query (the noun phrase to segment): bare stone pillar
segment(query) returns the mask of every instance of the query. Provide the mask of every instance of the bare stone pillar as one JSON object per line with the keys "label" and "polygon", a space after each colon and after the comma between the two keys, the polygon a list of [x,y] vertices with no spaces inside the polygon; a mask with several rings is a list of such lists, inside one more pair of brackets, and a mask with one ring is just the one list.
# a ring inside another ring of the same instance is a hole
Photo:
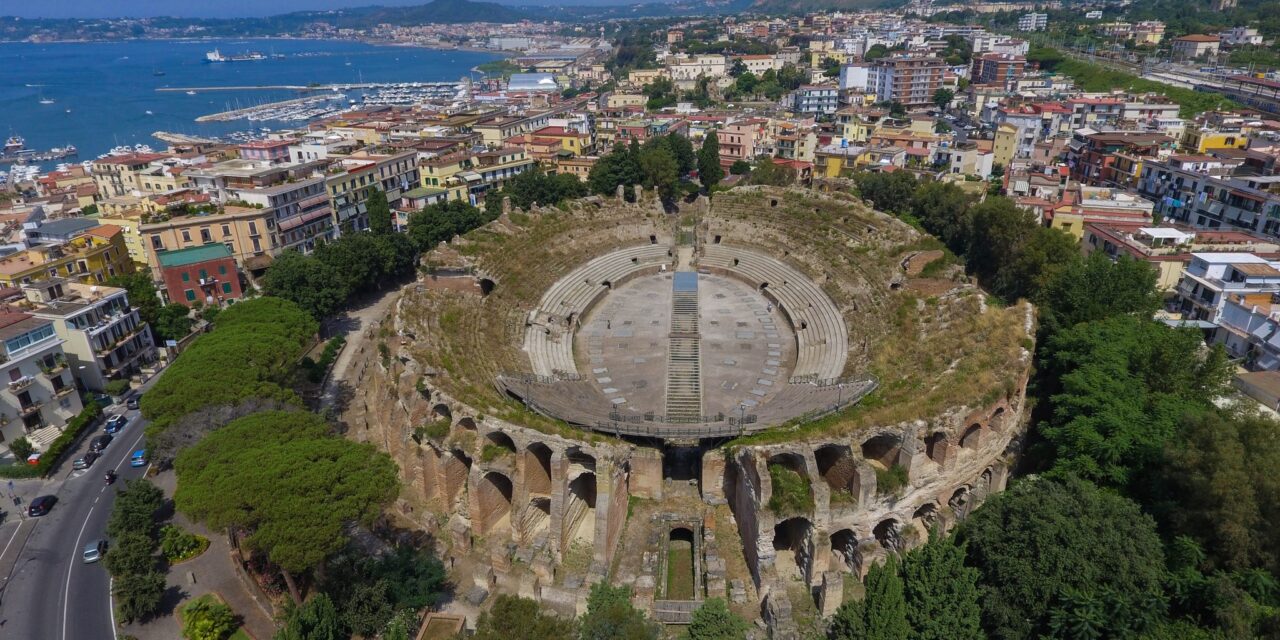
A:
{"label": "bare stone pillar", "polygon": [[566,477],[568,462],[567,458],[562,450],[553,450],[551,458],[551,476],[550,517],[548,533],[548,542],[554,561],[558,563],[563,560],[561,544],[562,539],[568,484]]}
{"label": "bare stone pillar", "polygon": [[502,204],[502,214],[510,216],[512,206],[511,204],[511,200],[509,196],[504,196]]}
{"label": "bare stone pillar", "polygon": [[703,500],[708,504],[717,505],[726,503],[724,488],[724,482],[726,466],[725,456],[722,450],[717,449],[704,452],[701,464],[701,486]]}
{"label": "bare stone pillar", "polygon": [[829,571],[823,573],[818,593],[817,604],[821,618],[828,618],[834,615],[836,611],[842,603],[843,597],[843,575],[837,572]]}
{"label": "bare stone pillar", "polygon": [[870,504],[875,498],[878,487],[877,480],[874,470],[864,463],[858,465],[856,471],[858,478],[857,484],[858,488],[857,501],[859,505]]}
{"label": "bare stone pillar", "polygon": [[630,462],[631,473],[629,483],[629,489],[630,495],[642,498],[658,500],[663,499],[663,461],[661,451],[656,449],[638,448],[633,452]]}
{"label": "bare stone pillar", "polygon": [[625,197],[625,189],[623,185],[619,184],[616,188],[616,198],[619,202],[624,201]]}

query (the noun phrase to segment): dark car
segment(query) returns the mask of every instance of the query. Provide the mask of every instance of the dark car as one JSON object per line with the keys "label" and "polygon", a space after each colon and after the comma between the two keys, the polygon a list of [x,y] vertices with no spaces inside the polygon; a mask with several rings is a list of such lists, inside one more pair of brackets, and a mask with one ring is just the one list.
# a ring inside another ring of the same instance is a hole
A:
{"label": "dark car", "polygon": [[73,469],[80,470],[89,468],[100,457],[100,453],[91,451],[80,458],[77,458],[73,463]]}
{"label": "dark car", "polygon": [[113,434],[118,432],[126,426],[128,422],[128,418],[125,415],[121,414],[113,416],[107,420],[104,426],[104,431],[108,434]]}
{"label": "dark car", "polygon": [[126,402],[126,408],[130,410],[137,410],[139,407],[140,395],[129,398]]}
{"label": "dark car", "polygon": [[106,434],[95,437],[90,444],[90,451],[101,453],[113,440],[113,436]]}
{"label": "dark car", "polygon": [[29,504],[28,511],[28,516],[33,517],[43,516],[48,513],[56,502],[57,498],[51,495],[44,495],[33,499]]}

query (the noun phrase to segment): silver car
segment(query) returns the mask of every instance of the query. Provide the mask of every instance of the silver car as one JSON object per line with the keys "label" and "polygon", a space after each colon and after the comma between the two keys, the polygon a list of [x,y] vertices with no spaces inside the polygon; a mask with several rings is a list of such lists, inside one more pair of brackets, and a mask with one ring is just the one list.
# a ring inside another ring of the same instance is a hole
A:
{"label": "silver car", "polygon": [[83,550],[83,562],[87,564],[98,562],[106,552],[107,548],[107,541],[103,538],[86,544]]}

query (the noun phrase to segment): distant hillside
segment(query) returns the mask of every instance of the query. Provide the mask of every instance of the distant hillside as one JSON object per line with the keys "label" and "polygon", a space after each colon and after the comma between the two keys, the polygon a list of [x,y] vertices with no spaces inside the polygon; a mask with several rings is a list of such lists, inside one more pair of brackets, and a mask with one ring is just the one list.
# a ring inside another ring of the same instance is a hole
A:
{"label": "distant hillside", "polygon": [[779,15],[783,14],[790,15],[803,14],[813,12],[843,10],[848,11],[880,9],[897,7],[905,4],[905,0],[755,0],[748,3],[747,11]]}
{"label": "distant hillside", "polygon": [[426,5],[402,7],[374,7],[366,17],[374,21],[402,24],[455,23],[482,22],[507,23],[517,22],[529,17],[517,9],[492,2],[474,2],[470,0],[434,0]]}

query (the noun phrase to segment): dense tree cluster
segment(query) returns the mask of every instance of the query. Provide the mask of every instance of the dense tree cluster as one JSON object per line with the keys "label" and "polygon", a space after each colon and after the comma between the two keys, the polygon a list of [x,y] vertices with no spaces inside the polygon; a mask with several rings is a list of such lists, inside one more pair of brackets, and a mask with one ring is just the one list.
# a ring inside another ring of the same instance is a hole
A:
{"label": "dense tree cluster", "polygon": [[147,433],[154,435],[162,432],[183,416],[209,406],[233,406],[252,398],[269,399],[287,403],[298,401],[289,383],[304,349],[319,328],[314,319],[294,303],[277,298],[264,297],[240,302],[220,314],[214,330],[200,337],[173,362],[141,401],[141,411],[151,421]]}
{"label": "dense tree cluster", "polygon": [[161,606],[166,579],[158,569],[156,551],[158,547],[156,517],[163,504],[163,495],[159,488],[145,480],[131,482],[117,495],[106,528],[111,544],[109,551],[103,557],[104,565],[113,578],[113,594],[120,618],[125,621],[144,620],[156,614]]}
{"label": "dense tree cluster", "polygon": [[413,273],[416,253],[413,242],[406,235],[392,232],[390,218],[380,218],[371,214],[371,222],[378,221],[368,232],[346,233],[334,241],[321,244],[308,256],[290,249],[275,258],[264,279],[264,293],[297,303],[318,319],[333,315],[355,297],[399,281]]}
{"label": "dense tree cluster", "polygon": [[[736,69],[735,82],[722,91],[725,99],[741,99],[762,98],[772,101],[776,101],[789,91],[794,91],[807,81],[805,72],[790,64],[784,64],[780,70],[769,69],[758,75],[745,69],[745,65]],[[835,69],[838,76],[838,64]]]}
{"label": "dense tree cluster", "polygon": [[[543,612],[535,601],[501,594],[489,610],[480,615],[473,640],[656,640],[662,636],[661,626],[650,620],[631,604],[632,591],[626,587],[613,587],[604,582],[599,582],[592,586],[588,599],[586,612],[580,618],[570,619]],[[700,628],[711,634],[713,629],[738,628],[738,621],[724,618],[719,624],[711,618],[722,619],[718,614],[713,613],[702,618],[704,623]],[[731,636],[709,635],[691,636],[692,640],[714,640]]]}
{"label": "dense tree cluster", "polygon": [[199,443],[181,452],[175,461],[178,483],[174,498],[176,509],[213,528],[239,532],[246,547],[262,553],[279,569],[297,603],[302,599],[293,576],[311,571],[346,545],[350,523],[370,524],[397,493],[399,485],[394,463],[368,443],[356,443],[334,435],[323,419],[309,412],[262,412],[238,419],[208,435]]}
{"label": "dense tree cluster", "polygon": [[[485,202],[485,213],[488,219],[495,219],[501,214],[504,199],[510,198],[512,206],[521,209],[528,209],[534,205],[553,206],[568,200],[586,196],[589,192],[589,186],[572,174],[564,173],[548,175],[538,167],[520,174],[507,183],[502,189],[487,195]],[[434,246],[420,246],[420,250],[426,251]]]}
{"label": "dense tree cluster", "polygon": [[611,152],[601,157],[592,168],[587,182],[592,192],[605,196],[614,196],[618,186],[622,186],[628,197],[633,197],[631,190],[634,185],[640,185],[644,188],[656,190],[663,201],[670,201],[676,197],[681,188],[681,178],[700,166],[700,156],[695,154],[691,143],[686,137],[673,133],[651,138],[642,146],[634,138],[629,145],[615,144]]}
{"label": "dense tree cluster", "polygon": [[156,339],[162,343],[167,340],[178,340],[188,335],[194,322],[189,316],[189,310],[185,305],[174,303],[162,305],[149,270],[143,270],[128,274],[119,274],[108,279],[106,284],[126,289],[130,304],[138,309],[140,319],[149,325]]}

